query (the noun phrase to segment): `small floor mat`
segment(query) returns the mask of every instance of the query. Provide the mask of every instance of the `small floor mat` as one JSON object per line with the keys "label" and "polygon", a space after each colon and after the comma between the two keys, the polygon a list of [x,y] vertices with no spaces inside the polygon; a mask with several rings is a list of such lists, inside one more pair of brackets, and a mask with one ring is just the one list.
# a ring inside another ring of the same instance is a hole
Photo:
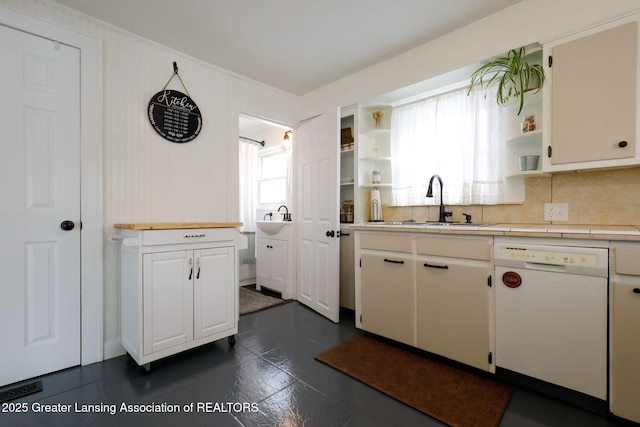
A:
{"label": "small floor mat", "polygon": [[239,287],[239,311],[240,315],[251,313],[282,304],[290,302],[289,300],[285,300],[266,295],[256,290],[249,289],[245,287]]}
{"label": "small floor mat", "polygon": [[317,355],[316,359],[402,402],[451,426],[493,427],[498,426],[511,397],[511,389],[502,384],[430,359],[424,356],[381,341],[370,337],[358,335]]}

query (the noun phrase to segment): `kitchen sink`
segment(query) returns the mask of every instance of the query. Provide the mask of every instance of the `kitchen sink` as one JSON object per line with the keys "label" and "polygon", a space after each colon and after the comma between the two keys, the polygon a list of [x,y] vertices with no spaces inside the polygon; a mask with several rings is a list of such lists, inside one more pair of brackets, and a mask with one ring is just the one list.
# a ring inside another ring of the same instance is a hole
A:
{"label": "kitchen sink", "polygon": [[387,222],[368,222],[367,225],[378,225],[382,226],[389,225],[397,225],[420,226],[450,226],[455,227],[459,226],[464,227],[482,227],[491,225],[494,223],[474,223],[452,222],[426,221],[391,221]]}
{"label": "kitchen sink", "polygon": [[293,223],[289,221],[257,221],[257,225],[260,230],[267,234],[274,235],[278,233],[286,226]]}

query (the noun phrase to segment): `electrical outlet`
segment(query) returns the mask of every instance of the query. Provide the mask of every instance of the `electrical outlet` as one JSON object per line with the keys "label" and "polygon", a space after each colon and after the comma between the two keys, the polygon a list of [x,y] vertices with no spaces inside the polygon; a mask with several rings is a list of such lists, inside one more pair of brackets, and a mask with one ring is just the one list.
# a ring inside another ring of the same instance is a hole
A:
{"label": "electrical outlet", "polygon": [[568,221],[568,203],[544,203],[544,221]]}

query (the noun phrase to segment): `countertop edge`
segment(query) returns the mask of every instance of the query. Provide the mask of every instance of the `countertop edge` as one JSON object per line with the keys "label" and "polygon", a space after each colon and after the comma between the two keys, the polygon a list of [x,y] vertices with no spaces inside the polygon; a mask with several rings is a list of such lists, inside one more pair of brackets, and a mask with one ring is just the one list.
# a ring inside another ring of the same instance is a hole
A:
{"label": "countertop edge", "polygon": [[396,232],[407,233],[454,234],[528,237],[563,238],[594,240],[617,240],[640,241],[640,226],[631,225],[625,226],[599,225],[578,225],[576,230],[572,230],[569,226],[555,227],[551,225],[537,224],[497,224],[484,227],[463,228],[451,227],[436,227],[409,225],[398,225],[364,224],[354,223],[356,224],[340,224],[344,226],[349,226],[352,230]]}

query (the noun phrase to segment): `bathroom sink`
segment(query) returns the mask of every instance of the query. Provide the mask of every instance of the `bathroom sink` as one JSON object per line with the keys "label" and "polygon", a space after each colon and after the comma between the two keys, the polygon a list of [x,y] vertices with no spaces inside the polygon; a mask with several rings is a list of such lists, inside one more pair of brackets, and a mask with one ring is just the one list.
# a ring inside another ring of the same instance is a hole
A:
{"label": "bathroom sink", "polygon": [[267,234],[274,235],[280,232],[284,227],[292,224],[292,221],[257,221],[257,225],[260,230]]}

